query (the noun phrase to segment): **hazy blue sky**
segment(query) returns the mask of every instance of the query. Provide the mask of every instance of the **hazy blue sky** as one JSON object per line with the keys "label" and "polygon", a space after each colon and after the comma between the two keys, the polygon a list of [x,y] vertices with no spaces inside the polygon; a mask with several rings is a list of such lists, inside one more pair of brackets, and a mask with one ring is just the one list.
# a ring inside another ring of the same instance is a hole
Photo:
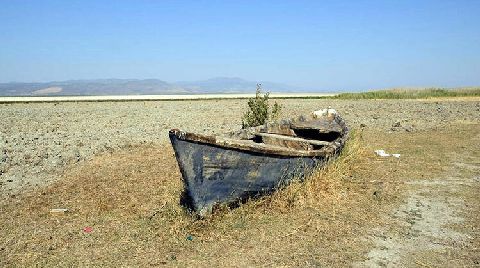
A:
{"label": "hazy blue sky", "polygon": [[0,82],[19,81],[40,81],[100,78],[157,78],[171,82],[181,80],[199,80],[219,76],[241,77],[250,80],[266,80],[325,90],[378,88],[400,86],[459,86],[480,85],[480,1],[440,1],[213,1],[64,1],[16,1],[0,0]]}

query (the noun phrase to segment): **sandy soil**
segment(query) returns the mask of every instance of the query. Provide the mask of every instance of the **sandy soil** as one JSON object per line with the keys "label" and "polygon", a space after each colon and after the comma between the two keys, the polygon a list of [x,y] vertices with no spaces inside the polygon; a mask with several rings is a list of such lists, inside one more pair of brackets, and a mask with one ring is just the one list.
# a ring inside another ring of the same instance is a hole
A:
{"label": "sandy soil", "polygon": [[[345,241],[356,241],[357,247],[350,248],[337,241],[336,251],[319,247],[304,250],[326,257],[322,260],[308,259],[286,259],[269,255],[267,266],[285,262],[287,266],[303,263],[307,266],[324,265],[351,265],[363,267],[429,266],[478,266],[480,261],[478,257],[479,233],[478,218],[480,207],[477,194],[480,189],[480,127],[480,99],[378,101],[310,100],[289,99],[280,101],[284,106],[283,117],[291,117],[329,106],[335,108],[344,116],[351,127],[364,133],[366,146],[370,152],[365,171],[358,171],[361,181],[346,182],[342,187],[352,189],[351,196],[363,198],[367,195],[375,198],[361,205],[376,205],[366,211],[359,211],[351,204],[334,213],[330,221],[350,222],[353,214],[379,218],[369,223],[360,219],[350,223],[361,237],[355,237],[354,233],[341,238]],[[114,170],[105,171],[111,166],[126,176],[131,173],[140,181],[142,171],[134,166],[142,166],[146,173],[156,163],[151,154],[168,148],[167,129],[176,128],[207,133],[216,133],[239,128],[241,115],[245,108],[245,100],[211,100],[207,101],[187,101],[71,103],[0,104],[0,207],[5,215],[18,215],[10,208],[24,206],[27,214],[36,210],[24,200],[32,199],[43,204],[44,188],[55,183],[46,193],[68,192],[75,207],[75,197],[88,192],[75,190],[78,180],[109,180],[103,175]],[[33,239],[28,230],[16,230],[24,235],[19,238],[12,229],[0,237],[0,253],[10,265],[21,263],[13,254],[22,250],[21,241]],[[316,245],[308,237],[316,237],[308,228],[312,222],[332,225],[322,220],[330,211],[324,211],[325,216],[291,224],[307,225],[304,232],[273,233],[274,236],[287,237],[292,244],[305,240],[298,248]],[[373,149],[385,149],[403,154],[399,160],[377,158],[373,154]],[[158,155],[169,170],[175,165],[171,151]],[[171,176],[179,176],[178,171],[171,171],[167,177],[159,170],[155,169],[153,174],[165,182],[172,180]],[[258,245],[243,240],[248,247],[243,254],[258,254]],[[236,239],[247,239],[248,233],[261,230],[261,225],[254,225],[252,230],[234,235]],[[188,257],[180,265],[188,265],[193,259],[202,264],[202,254]],[[215,242],[205,242],[202,247],[219,249],[227,245]],[[336,232],[322,231],[324,238],[335,237]],[[228,256],[239,261],[244,258],[229,251]],[[100,211],[109,211],[111,205],[100,204]],[[129,156],[147,159],[128,163]],[[245,266],[266,264],[261,262],[242,262]],[[150,148],[139,153],[129,148],[143,148]],[[179,251],[175,261],[179,262],[183,253]],[[52,259],[45,264],[59,263]],[[46,219],[42,213],[38,221]],[[38,258],[44,254],[37,251]],[[268,235],[262,234],[265,239],[269,239]],[[429,144],[427,149],[421,144]],[[224,233],[219,236],[230,237]]]}

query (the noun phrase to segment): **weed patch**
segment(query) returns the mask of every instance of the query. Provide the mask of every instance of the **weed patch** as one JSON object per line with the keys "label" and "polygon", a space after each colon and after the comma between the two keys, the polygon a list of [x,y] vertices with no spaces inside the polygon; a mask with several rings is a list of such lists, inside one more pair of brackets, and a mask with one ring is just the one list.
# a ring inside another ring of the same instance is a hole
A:
{"label": "weed patch", "polygon": [[430,88],[426,89],[394,89],[374,91],[355,93],[342,93],[328,98],[339,99],[423,99],[430,98],[453,97],[469,97],[480,96],[480,88],[449,89],[441,88]]}

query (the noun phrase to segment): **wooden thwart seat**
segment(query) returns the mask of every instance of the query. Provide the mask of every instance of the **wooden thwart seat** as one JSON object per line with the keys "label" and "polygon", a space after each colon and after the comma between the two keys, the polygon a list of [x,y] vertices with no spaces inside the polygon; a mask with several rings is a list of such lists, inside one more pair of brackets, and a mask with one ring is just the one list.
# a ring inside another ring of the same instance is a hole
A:
{"label": "wooden thwart seat", "polygon": [[232,139],[218,136],[214,144],[229,148],[249,151],[258,153],[267,154],[279,155],[286,156],[302,156],[307,157],[320,156],[324,156],[329,153],[331,153],[330,151],[320,150],[300,150],[278,145],[269,144],[261,143],[257,143],[251,140],[242,140]]}
{"label": "wooden thwart seat", "polygon": [[306,139],[297,137],[287,136],[277,134],[267,133],[257,133],[254,135],[262,137],[262,143],[273,145],[285,147],[298,150],[303,150],[307,151],[314,150],[319,146],[326,146],[331,145],[331,142],[315,140]]}

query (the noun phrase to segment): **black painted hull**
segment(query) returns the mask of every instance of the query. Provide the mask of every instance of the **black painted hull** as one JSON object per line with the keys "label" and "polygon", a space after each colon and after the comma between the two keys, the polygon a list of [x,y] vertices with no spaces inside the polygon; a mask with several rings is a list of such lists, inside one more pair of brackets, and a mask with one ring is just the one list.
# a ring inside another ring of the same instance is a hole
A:
{"label": "black painted hull", "polygon": [[190,140],[182,139],[171,133],[170,137],[184,182],[185,188],[185,204],[201,216],[208,214],[216,204],[224,203],[231,204],[253,197],[257,197],[271,192],[295,178],[301,178],[319,164],[324,162],[325,157],[294,157],[274,155],[229,148]]}

